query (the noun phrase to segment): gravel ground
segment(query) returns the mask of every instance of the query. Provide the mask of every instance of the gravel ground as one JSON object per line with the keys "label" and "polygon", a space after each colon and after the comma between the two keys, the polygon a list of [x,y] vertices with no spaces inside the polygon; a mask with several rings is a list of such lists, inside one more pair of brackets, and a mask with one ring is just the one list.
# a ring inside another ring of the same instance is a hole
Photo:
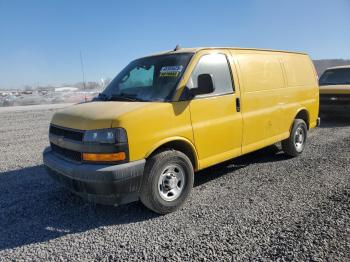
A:
{"label": "gravel ground", "polygon": [[270,147],[198,173],[195,178],[195,186],[186,205],[180,211],[164,216],[159,216],[149,211],[138,202],[118,207],[113,207],[90,204],[73,195],[49,179],[42,165],[41,152],[48,143],[47,131],[50,118],[57,108],[38,111],[19,111],[0,113],[0,261],[25,260],[75,260],[101,260],[105,261],[124,260],[186,261],[201,260],[217,261],[238,260],[329,260],[350,261],[350,120],[323,120],[324,126],[310,133],[307,149],[302,156],[295,159],[288,158],[275,146]]}

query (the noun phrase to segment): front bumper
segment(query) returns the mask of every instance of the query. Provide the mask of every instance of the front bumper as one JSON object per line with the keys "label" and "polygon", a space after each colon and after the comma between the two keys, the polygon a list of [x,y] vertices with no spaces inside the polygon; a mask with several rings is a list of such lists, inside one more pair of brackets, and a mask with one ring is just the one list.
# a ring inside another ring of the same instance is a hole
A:
{"label": "front bumper", "polygon": [[55,180],[73,192],[92,202],[111,205],[117,205],[132,202],[138,200],[141,186],[144,168],[146,161],[144,159],[123,164],[115,165],[101,165],[76,163],[65,160],[56,155],[50,148],[46,148],[43,154],[43,161],[48,170],[48,174]]}

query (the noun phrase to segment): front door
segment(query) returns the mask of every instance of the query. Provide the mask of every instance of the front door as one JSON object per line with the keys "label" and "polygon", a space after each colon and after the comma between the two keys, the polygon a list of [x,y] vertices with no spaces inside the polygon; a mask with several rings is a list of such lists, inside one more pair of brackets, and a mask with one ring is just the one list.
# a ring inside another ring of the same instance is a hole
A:
{"label": "front door", "polygon": [[192,72],[187,85],[189,89],[197,87],[197,79],[199,74],[210,74],[213,80],[215,91],[210,94],[196,96],[190,102],[190,109],[195,145],[198,153],[199,163],[201,169],[237,156],[241,154],[242,128],[242,117],[236,104],[236,99],[239,99],[239,92],[235,92],[229,61],[230,54],[223,50],[219,51],[204,51],[197,59],[197,63]]}

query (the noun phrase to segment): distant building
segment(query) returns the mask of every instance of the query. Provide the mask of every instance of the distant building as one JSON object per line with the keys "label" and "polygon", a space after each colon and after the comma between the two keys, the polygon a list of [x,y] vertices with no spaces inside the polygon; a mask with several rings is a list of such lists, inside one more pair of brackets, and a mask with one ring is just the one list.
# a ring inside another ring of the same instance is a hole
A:
{"label": "distant building", "polygon": [[78,88],[76,87],[57,87],[59,88],[55,88],[54,91],[57,92],[74,92],[78,91]]}

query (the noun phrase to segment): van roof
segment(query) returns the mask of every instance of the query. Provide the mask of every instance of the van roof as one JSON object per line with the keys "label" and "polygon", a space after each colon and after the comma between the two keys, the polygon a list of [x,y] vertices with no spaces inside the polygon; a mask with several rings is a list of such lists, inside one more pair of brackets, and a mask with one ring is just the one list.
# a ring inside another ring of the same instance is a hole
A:
{"label": "van roof", "polygon": [[334,69],[349,69],[350,67],[350,65],[345,65],[341,66],[337,66],[328,68],[325,70]]}
{"label": "van roof", "polygon": [[172,50],[164,51],[145,56],[147,57],[150,56],[154,56],[168,54],[187,53],[195,53],[202,50],[212,50],[223,49],[242,50],[251,50],[258,51],[277,52],[290,53],[307,55],[306,53],[300,52],[291,51],[279,50],[267,49],[251,48],[231,47],[198,47],[194,48],[180,48],[175,51],[176,50]]}

